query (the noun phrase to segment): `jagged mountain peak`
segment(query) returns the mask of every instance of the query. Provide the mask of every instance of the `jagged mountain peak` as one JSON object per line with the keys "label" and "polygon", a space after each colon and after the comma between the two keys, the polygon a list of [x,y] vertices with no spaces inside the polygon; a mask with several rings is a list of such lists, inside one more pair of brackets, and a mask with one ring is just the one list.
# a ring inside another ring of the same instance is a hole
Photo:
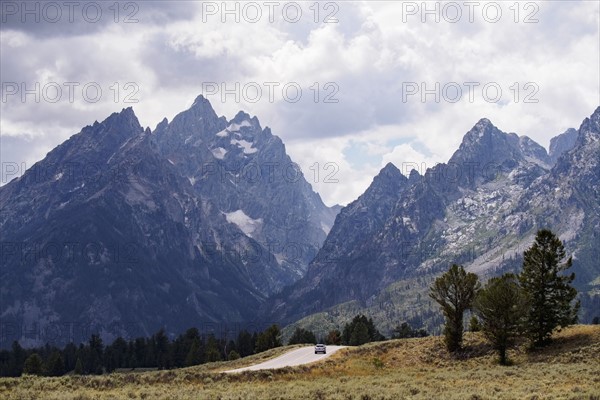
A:
{"label": "jagged mountain peak", "polygon": [[208,115],[217,117],[216,113],[213,108],[209,100],[205,98],[200,94],[195,100],[191,107],[187,111],[191,111],[195,114],[201,116]]}
{"label": "jagged mountain peak", "polygon": [[410,182],[415,182],[419,181],[422,177],[419,172],[415,169],[412,169],[409,174],[409,178],[408,178]]}
{"label": "jagged mountain peak", "polygon": [[192,105],[192,109],[194,107],[210,107],[212,110],[212,107],[209,100],[206,98],[201,94],[195,98],[195,99]]}
{"label": "jagged mountain peak", "polygon": [[371,186],[376,185],[387,185],[391,184],[395,186],[399,182],[404,182],[408,180],[393,163],[389,162],[380,170],[378,175],[374,178]]}
{"label": "jagged mountain peak", "polygon": [[518,147],[519,139],[517,135],[513,133],[508,134],[499,130],[488,118],[482,118],[464,135],[458,150],[454,154],[450,161],[464,161],[468,159],[479,157],[479,153],[489,153],[489,156],[493,156],[493,152],[498,152],[497,146],[502,143],[502,147]]}
{"label": "jagged mountain peak", "polygon": [[245,127],[252,128],[251,130],[257,132],[261,132],[262,128],[258,119],[256,116],[252,117],[247,113],[240,110],[235,116],[231,121],[230,119],[227,129],[231,132],[239,131],[240,129]]}
{"label": "jagged mountain peak", "polygon": [[577,139],[578,135],[578,131],[574,128],[570,128],[561,134],[551,139],[549,147],[549,155],[553,163],[556,163],[560,156],[565,153],[571,150],[576,144]]}
{"label": "jagged mountain peak", "polygon": [[155,132],[163,129],[167,127],[169,123],[168,119],[165,116],[157,125],[154,131],[156,131]]}
{"label": "jagged mountain peak", "polygon": [[[341,211],[319,254],[309,266],[309,274],[280,295],[269,300],[269,315],[291,321],[310,315],[298,322],[298,326],[318,326],[342,321],[351,309],[352,313],[365,312],[392,328],[392,321],[406,320],[417,314],[419,324],[428,319],[426,298],[430,279],[454,263],[463,265],[471,271],[485,275],[492,275],[520,268],[522,250],[529,246],[537,229],[548,227],[559,234],[573,256],[574,266],[581,288],[593,285],[596,292],[598,279],[598,234],[600,227],[598,208],[600,193],[600,141],[594,142],[600,135],[600,109],[585,121],[580,130],[582,145],[573,149],[551,170],[538,162],[547,152],[530,138],[502,132],[485,119],[480,120],[465,136],[463,143],[448,164],[439,164],[427,171],[420,184],[411,182],[419,177],[417,170],[411,173],[408,185],[399,191],[392,187],[376,184],[388,176],[384,171],[394,175],[394,168],[388,166],[378,174],[365,193]],[[429,315],[430,325],[440,324]]]}
{"label": "jagged mountain peak", "polygon": [[383,174],[396,176],[401,175],[400,171],[392,162],[388,162],[380,171],[379,175]]}
{"label": "jagged mountain peak", "polygon": [[486,118],[482,118],[465,134],[462,141],[461,146],[480,141],[481,138],[488,137],[496,133],[502,133],[490,120]]}
{"label": "jagged mountain peak", "polygon": [[524,168],[526,164],[534,164],[538,166],[522,180],[519,174],[519,180],[523,183],[530,182],[542,173],[550,169],[552,162],[545,148],[530,138],[525,136],[521,137],[514,133],[505,133],[492,124],[489,120],[484,118],[479,121],[470,131],[466,133],[459,148],[453,155],[447,165],[457,170],[458,177],[457,182],[460,186],[467,186],[473,188],[479,184],[495,179],[495,174],[485,173],[491,169],[506,175],[517,169]]}
{"label": "jagged mountain peak", "polygon": [[238,123],[246,120],[248,121],[252,120],[252,117],[246,112],[242,110],[240,110],[230,122],[236,122]]}
{"label": "jagged mountain peak", "polygon": [[[174,333],[205,320],[228,322],[252,320],[264,298],[300,278],[324,241],[340,208],[327,208],[301,173],[294,177],[293,163],[280,139],[261,127],[257,118],[240,111],[230,123],[225,117],[218,117],[206,97],[198,96],[192,105],[169,121],[165,118],[158,124],[153,134],[143,128],[130,107],[84,128],[52,151],[19,179],[0,187],[0,232],[10,240],[36,244],[40,240],[56,243],[81,241],[99,246],[96,255],[80,254],[77,269],[63,257],[45,256],[24,266],[20,257],[4,258],[0,278],[2,317],[19,319],[35,310],[43,310],[51,321],[95,321],[115,329],[102,335],[135,335],[134,330],[153,331],[162,326]],[[119,259],[123,245],[136,247],[134,257]],[[80,266],[96,266],[93,272]],[[107,312],[99,315],[100,307]]]}
{"label": "jagged mountain peak", "polygon": [[484,117],[479,120],[475,126],[475,127],[480,128],[495,127],[491,121],[487,118]]}
{"label": "jagged mountain peak", "polygon": [[528,160],[546,167],[547,169],[552,163],[551,159],[549,156],[545,148],[527,136],[518,137],[519,147],[522,153]]}
{"label": "jagged mountain peak", "polygon": [[358,201],[364,202],[374,198],[388,197],[390,196],[395,198],[397,194],[406,184],[408,182],[408,178],[404,176],[396,166],[390,162],[391,163],[386,164],[375,177],[363,195],[359,197]]}
{"label": "jagged mountain peak", "polygon": [[118,112],[113,113],[100,123],[95,125],[102,125],[108,130],[125,126],[138,128],[141,128],[141,126],[134,111],[132,107],[127,107]]}
{"label": "jagged mountain peak", "polygon": [[600,105],[590,117],[585,119],[581,125],[579,130],[579,134],[576,142],[578,146],[580,146],[600,141]]}

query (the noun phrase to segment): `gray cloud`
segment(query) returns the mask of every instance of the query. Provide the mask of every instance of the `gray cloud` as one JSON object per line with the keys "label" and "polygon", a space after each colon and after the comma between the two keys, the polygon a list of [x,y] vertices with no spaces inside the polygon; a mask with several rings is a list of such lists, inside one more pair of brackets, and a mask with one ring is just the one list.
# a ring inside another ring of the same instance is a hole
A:
{"label": "gray cloud", "polygon": [[[339,163],[352,188],[318,186],[330,204],[357,196],[380,166],[372,166],[372,160],[397,160],[405,156],[443,163],[460,142],[462,135],[481,117],[490,118],[500,129],[525,134],[547,146],[550,137],[578,124],[598,106],[600,89],[598,35],[598,2],[537,2],[536,23],[522,23],[528,11],[521,7],[517,24],[508,3],[502,3],[503,18],[495,24],[484,20],[479,7],[471,24],[464,9],[460,23],[421,21],[421,15],[403,15],[402,2],[335,2],[336,8],[324,9],[326,2],[319,2],[319,23],[314,22],[313,2],[302,3],[302,18],[294,24],[281,17],[282,2],[272,24],[265,13],[260,21],[221,22],[221,15],[202,15],[206,2],[181,1],[175,2],[149,1],[135,2],[136,8],[119,1],[119,20],[115,24],[113,2],[100,2],[103,17],[96,23],[87,22],[80,12],[72,23],[65,17],[57,22],[34,22],[31,16],[24,23],[2,4],[6,21],[0,24],[0,73],[3,99],[0,108],[2,159],[15,162],[36,160],[82,127],[130,105],[134,107],[142,125],[154,127],[164,116],[170,118],[190,104],[206,83],[240,87],[253,82],[298,83],[303,89],[302,99],[294,103],[284,100],[279,90],[273,103],[268,100],[265,88],[259,101],[221,99],[221,92],[208,97],[217,112],[231,118],[240,108],[258,116],[262,124],[281,136],[296,159],[305,169],[314,161],[310,155],[319,147],[318,157]],[[72,103],[64,96],[56,103],[6,95],[12,81],[30,88],[54,82],[96,83],[104,90],[98,102],[85,101],[80,91]],[[436,101],[429,95],[422,101],[420,92],[408,98],[402,95],[407,83],[424,84],[430,91],[438,81],[441,87],[448,83],[479,82],[472,101],[465,91],[458,102]],[[481,86],[491,81],[502,87],[502,99],[497,104],[483,99]],[[526,82],[537,84],[536,103],[524,103]],[[136,84],[135,103],[125,103],[125,83]],[[338,103],[322,103],[326,95],[333,92],[323,87],[331,82],[340,89],[333,97]],[[354,158],[350,164],[343,154],[347,148],[375,151],[360,161],[360,151],[348,151]],[[337,23],[326,24],[322,21],[328,11],[336,11]],[[126,14],[135,11],[136,23],[123,23]],[[315,82],[319,85],[319,102],[313,100]],[[117,82],[119,97],[110,89]],[[406,138],[412,142],[393,146]],[[50,2],[38,2],[42,8]]]}
{"label": "gray cloud", "polygon": [[147,27],[155,25],[160,26],[180,20],[190,20],[195,13],[190,12],[190,8],[195,8],[199,2],[179,1],[87,1],[50,1],[46,0],[25,2],[21,1],[3,1],[0,7],[0,29],[18,31],[42,38],[92,35],[116,25],[142,26]]}

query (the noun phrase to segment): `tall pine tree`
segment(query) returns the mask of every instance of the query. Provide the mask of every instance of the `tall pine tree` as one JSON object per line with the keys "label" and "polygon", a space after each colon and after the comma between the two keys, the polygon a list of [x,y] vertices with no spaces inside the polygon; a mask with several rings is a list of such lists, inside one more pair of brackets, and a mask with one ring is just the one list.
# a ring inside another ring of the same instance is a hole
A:
{"label": "tall pine tree", "polygon": [[526,323],[526,333],[535,346],[541,346],[546,344],[550,341],[553,330],[558,327],[564,327],[576,322],[579,308],[579,301],[573,304],[577,291],[571,284],[575,278],[575,274],[563,275],[562,272],[570,268],[572,264],[572,257],[565,260],[566,256],[564,245],[554,233],[546,229],[537,232],[534,244],[524,253],[523,269],[519,277],[521,285],[529,297],[530,305]]}
{"label": "tall pine tree", "polygon": [[484,334],[492,343],[498,352],[500,364],[507,365],[508,361],[507,354],[507,349],[522,332],[523,322],[527,308],[527,297],[519,285],[517,277],[513,274],[506,274],[500,277],[491,278],[477,295],[474,304],[474,308],[480,319],[480,327]]}
{"label": "tall pine tree", "polygon": [[444,329],[445,341],[447,349],[452,352],[459,350],[462,346],[463,332],[464,328],[463,324],[464,312],[471,307],[476,294],[480,286],[477,275],[471,273],[467,273],[462,266],[454,264],[446,273],[436,279],[430,290],[429,296],[440,304],[446,320]]}

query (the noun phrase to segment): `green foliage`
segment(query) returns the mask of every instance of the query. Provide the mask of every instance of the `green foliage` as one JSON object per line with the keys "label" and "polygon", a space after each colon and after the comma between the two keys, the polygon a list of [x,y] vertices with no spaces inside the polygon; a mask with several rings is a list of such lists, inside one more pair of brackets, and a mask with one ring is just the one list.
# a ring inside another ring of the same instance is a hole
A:
{"label": "green foliage", "polygon": [[373,365],[376,369],[380,369],[384,368],[385,364],[384,363],[380,358],[376,357],[372,360]]}
{"label": "green foliage", "polygon": [[494,346],[498,353],[501,365],[507,365],[508,360],[506,353],[508,348],[522,332],[528,305],[526,295],[520,286],[517,277],[513,274],[505,274],[500,277],[491,278],[482,290],[478,293],[474,303],[474,308],[481,320],[481,330]]}
{"label": "green foliage", "polygon": [[474,315],[472,315],[469,324],[469,330],[472,332],[477,332],[481,331],[481,326],[478,318]]}
{"label": "green foliage", "polygon": [[185,359],[185,365],[188,366],[198,365],[202,362],[203,356],[201,348],[201,345],[199,337],[195,337],[193,340]]}
{"label": "green foliage", "polygon": [[[88,342],[79,344],[69,343],[62,349],[48,345],[39,348],[23,349],[16,340],[10,350],[0,350],[0,376],[18,377],[22,374],[26,358],[36,352],[42,363],[41,373],[50,376],[60,376],[71,370],[78,375],[101,374],[110,373],[118,369],[156,368],[161,369],[177,368],[222,360],[226,358],[248,356],[255,353],[255,348],[266,349],[281,346],[279,326],[274,325],[259,334],[243,330],[239,332],[237,339],[217,338],[213,335],[202,336],[197,328],[191,328],[173,340],[169,338],[164,330],[160,330],[148,338],[140,337],[130,340],[119,337],[105,347],[99,334],[92,334]],[[261,346],[256,346],[259,335],[261,339]]]}
{"label": "green foliage", "polygon": [[154,361],[159,369],[168,368],[171,366],[171,361],[169,355],[169,340],[164,329],[160,329],[156,334],[152,336],[151,341],[151,346],[153,351]]}
{"label": "green foliage", "polygon": [[77,358],[77,359],[74,370],[74,374],[77,375],[82,375],[83,373],[83,366],[82,362],[80,358]]}
{"label": "green foliage", "polygon": [[351,322],[345,325],[341,339],[343,344],[348,345],[361,345],[370,342],[385,340],[385,338],[376,328],[371,318],[367,319],[365,315],[356,315]]}
{"label": "green foliage", "polygon": [[330,345],[340,345],[342,342],[342,335],[340,331],[336,329],[329,331],[329,332],[325,340],[325,344]]}
{"label": "green foliage", "polygon": [[303,328],[296,328],[296,329],[289,340],[288,345],[297,344],[316,344],[317,342],[315,335],[312,331],[307,330]]}
{"label": "green foliage", "polygon": [[354,327],[350,336],[349,343],[347,344],[355,346],[364,344],[370,341],[367,325],[360,323]]}
{"label": "green foliage", "polygon": [[260,352],[268,350],[272,348],[278,347],[282,346],[281,339],[281,333],[278,325],[274,324],[258,335],[256,342],[256,352]]}
{"label": "green foliage", "polygon": [[553,330],[559,327],[565,327],[576,322],[580,303],[571,304],[577,295],[577,290],[571,285],[576,274],[564,275],[560,274],[571,267],[573,258],[569,257],[565,262],[566,254],[563,244],[556,235],[549,230],[544,229],[537,232],[534,244],[524,253],[523,269],[519,277],[520,283],[530,300],[530,305],[526,323],[526,333],[534,345],[542,346],[550,342]]}
{"label": "green foliage", "polygon": [[434,284],[431,286],[429,296],[438,303],[441,307],[446,320],[444,331],[445,341],[447,349],[452,352],[459,350],[462,346],[463,332],[463,316],[465,311],[471,308],[476,293],[480,286],[477,275],[471,273],[467,273],[462,266],[454,264],[447,272],[435,280]]}
{"label": "green foliage", "polygon": [[98,334],[92,334],[89,343],[86,360],[84,364],[85,373],[92,374],[103,374],[103,364],[102,364],[104,348],[102,340]]}
{"label": "green foliage", "polygon": [[403,322],[403,323],[399,325],[394,329],[392,337],[394,339],[408,338],[421,337],[425,337],[429,335],[425,329],[413,329],[407,322]]}
{"label": "green foliage", "polygon": [[235,360],[240,359],[240,357],[239,353],[234,350],[231,350],[228,355],[228,360],[231,361]]}
{"label": "green foliage", "polygon": [[217,341],[213,335],[209,335],[206,346],[206,353],[205,358],[206,362],[212,362],[221,361],[222,359],[221,353],[219,349]]}
{"label": "green foliage", "polygon": [[43,371],[43,363],[41,357],[37,353],[33,353],[26,359],[24,365],[23,369],[23,373],[33,375],[41,375]]}
{"label": "green foliage", "polygon": [[64,362],[62,356],[59,351],[54,351],[47,360],[46,364],[45,375],[50,376],[60,376],[65,373],[65,369]]}
{"label": "green foliage", "polygon": [[237,346],[239,353],[241,357],[245,357],[249,355],[254,354],[255,348],[256,336],[251,335],[248,331],[242,330],[238,335]]}

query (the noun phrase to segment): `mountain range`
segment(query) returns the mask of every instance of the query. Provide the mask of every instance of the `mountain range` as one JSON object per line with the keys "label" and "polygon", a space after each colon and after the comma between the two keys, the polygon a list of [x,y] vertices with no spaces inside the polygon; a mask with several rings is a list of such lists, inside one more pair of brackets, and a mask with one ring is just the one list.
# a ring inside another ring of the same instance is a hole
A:
{"label": "mountain range", "polygon": [[[306,276],[269,300],[263,310],[272,318],[290,323],[306,317],[297,324],[321,331],[335,327],[359,311],[371,315],[388,334],[393,327],[406,320],[436,331],[441,321],[435,306],[426,293],[434,277],[456,262],[484,277],[507,271],[520,271],[523,250],[531,245],[538,229],[551,228],[565,243],[567,252],[572,255],[577,288],[583,293],[597,296],[600,292],[600,143],[600,106],[590,118],[585,119],[578,131],[571,129],[552,139],[550,154],[541,146],[528,137],[502,132],[487,119],[481,119],[464,137],[460,146],[447,163],[429,168],[422,176],[414,169],[407,179],[393,164],[386,165],[362,196],[341,210],[322,248],[309,266]],[[584,302],[583,320],[589,320],[599,311],[591,309],[589,300]]]}
{"label": "mountain range", "polygon": [[208,101],[200,95],[189,109],[177,115],[170,123],[165,119],[153,130],[142,128],[131,107],[82,129],[18,178],[0,188],[2,251],[0,310],[5,345],[15,338],[34,345],[51,339],[86,340],[91,332],[98,332],[108,339],[121,335],[130,337],[150,335],[163,326],[170,332],[181,332],[189,327],[255,321],[257,310],[267,297],[300,278],[325,239],[339,207],[327,207],[304,178],[298,166],[290,160],[280,139],[243,111],[230,121],[216,115]]}
{"label": "mountain range", "polygon": [[[154,130],[142,128],[131,107],[82,129],[19,177],[0,188],[0,231],[2,247],[0,271],[0,323],[3,348],[18,338],[24,345],[86,339],[95,331],[107,339],[150,335],[161,327],[174,334],[192,326],[231,330],[231,325],[264,322],[308,326],[319,332],[338,326],[359,311],[371,314],[385,333],[404,319],[435,330],[441,320],[425,293],[432,279],[452,263],[459,263],[483,277],[519,269],[522,253],[531,243],[537,230],[546,226],[557,233],[573,256],[578,290],[597,299],[600,292],[600,107],[576,129],[570,129],[551,140],[549,152],[530,138],[503,132],[483,118],[468,132],[449,161],[429,168],[422,176],[414,169],[407,178],[392,164],[386,165],[360,197],[345,207],[327,207],[286,152],[283,142],[255,118],[241,111],[231,120],[217,115],[206,98],[199,96],[188,110],[158,124]],[[584,302],[583,319],[594,311]]]}

